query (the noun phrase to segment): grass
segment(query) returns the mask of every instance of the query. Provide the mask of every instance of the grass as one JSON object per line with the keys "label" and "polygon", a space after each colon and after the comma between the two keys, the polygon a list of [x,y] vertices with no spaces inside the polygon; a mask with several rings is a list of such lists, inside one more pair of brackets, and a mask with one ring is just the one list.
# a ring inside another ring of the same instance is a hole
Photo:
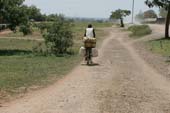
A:
{"label": "grass", "polygon": [[21,56],[5,57],[1,56],[0,59],[1,64],[0,65],[1,74],[0,75],[0,86],[1,90],[4,90],[8,92],[17,91],[18,88],[23,87],[28,87],[32,85],[43,85],[53,82],[48,79],[52,80],[51,78],[55,79],[55,80],[61,77],[71,70],[72,68],[70,67],[73,67],[78,63],[79,59],[77,55],[74,56],[60,57],[53,57],[55,56],[47,57],[29,57],[25,56],[19,57]]}
{"label": "grass", "polygon": [[159,54],[165,56],[170,56],[170,40],[168,39],[163,38],[161,39],[150,41],[148,43],[151,51],[157,54]]}
{"label": "grass", "polygon": [[[23,40],[15,39],[0,39],[0,87],[0,91],[2,90],[12,94],[17,91],[20,87],[29,87],[33,85],[37,85],[39,86],[48,84],[53,82],[50,80],[55,80],[65,75],[76,65],[80,62],[81,58],[77,54],[71,55],[65,55],[64,57],[46,56],[48,57],[40,56],[34,56],[32,52],[32,46],[33,46],[40,42],[34,41]],[[75,50],[77,52],[78,50],[79,49]]]}
{"label": "grass", "polygon": [[31,50],[33,46],[34,46],[39,42],[35,41],[27,40],[11,39],[0,39],[0,47],[1,51],[3,49],[12,49],[10,50],[14,49],[29,50]]}
{"label": "grass", "polygon": [[[65,75],[76,66],[80,62],[82,58],[78,56],[78,51],[80,47],[83,43],[82,44],[82,39],[84,32],[85,27],[86,29],[87,23],[76,23],[73,29],[74,35],[74,41],[75,43],[72,49],[76,52],[72,55],[66,55],[62,57],[50,56],[44,57],[46,56],[37,56],[33,55],[32,48],[38,44],[40,42],[36,41],[32,41],[19,39],[0,39],[0,99],[2,99],[1,94],[1,92],[6,92],[6,93],[11,95],[20,93],[20,88],[23,87],[28,88],[32,86],[45,86],[54,82],[59,79]],[[101,28],[111,26],[111,24],[105,23],[99,24],[101,23],[95,23],[96,27],[96,31],[97,37],[101,44],[102,38],[106,35],[107,35],[102,29],[98,29]],[[17,33],[17,34],[10,33],[5,36],[3,34],[3,37],[21,37],[21,33]],[[35,34],[28,36],[32,38],[41,37],[37,32],[35,36]]]}
{"label": "grass", "polygon": [[134,25],[130,27],[127,29],[133,33],[129,35],[131,36],[129,37],[139,38],[143,36],[144,36],[148,35],[152,33],[152,31],[148,25]]}

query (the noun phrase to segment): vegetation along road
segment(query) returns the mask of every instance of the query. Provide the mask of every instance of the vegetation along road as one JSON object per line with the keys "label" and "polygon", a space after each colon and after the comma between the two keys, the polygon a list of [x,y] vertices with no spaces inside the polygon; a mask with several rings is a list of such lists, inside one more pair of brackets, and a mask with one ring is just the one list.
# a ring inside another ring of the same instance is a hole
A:
{"label": "vegetation along road", "polygon": [[[94,60],[100,65],[91,66],[89,67],[82,65],[77,66],[75,69],[64,78],[58,82],[42,90],[27,94],[26,96],[20,99],[3,105],[0,109],[0,113],[170,113],[170,84],[169,80],[159,73],[159,71],[154,68],[144,60],[135,47],[134,44],[135,43],[143,39],[137,39],[138,41],[135,41],[129,38],[127,32],[122,32],[122,30],[114,27],[112,28],[107,28],[110,34],[105,39],[100,50],[100,57]],[[153,36],[155,32],[153,29],[153,34],[145,37]]]}

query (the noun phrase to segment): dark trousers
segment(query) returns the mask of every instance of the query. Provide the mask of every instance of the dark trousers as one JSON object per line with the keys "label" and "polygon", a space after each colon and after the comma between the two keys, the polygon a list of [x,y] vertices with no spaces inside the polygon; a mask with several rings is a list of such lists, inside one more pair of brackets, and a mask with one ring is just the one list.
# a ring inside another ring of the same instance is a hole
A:
{"label": "dark trousers", "polygon": [[92,60],[92,48],[86,48],[86,61],[87,59]]}

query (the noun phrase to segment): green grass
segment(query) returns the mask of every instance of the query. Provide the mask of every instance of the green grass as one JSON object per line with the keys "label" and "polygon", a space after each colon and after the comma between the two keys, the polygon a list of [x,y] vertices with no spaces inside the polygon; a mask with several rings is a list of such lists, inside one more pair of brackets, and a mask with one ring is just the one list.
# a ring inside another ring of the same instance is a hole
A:
{"label": "green grass", "polygon": [[0,89],[5,91],[10,92],[14,91],[21,87],[28,87],[32,85],[44,85],[52,82],[52,78],[56,80],[57,79],[61,77],[71,70],[79,61],[80,57],[79,59],[77,55],[74,56],[60,57],[49,56],[51,57],[37,57],[17,56],[7,57],[1,56],[0,59],[0,68],[1,72],[0,73]]}
{"label": "green grass", "polygon": [[3,49],[16,49],[27,50],[31,50],[33,46],[34,46],[39,42],[35,41],[27,40],[11,39],[0,39],[0,47],[1,51]]}
{"label": "green grass", "polygon": [[[78,55],[79,54],[69,55],[65,55],[64,57],[46,56],[48,57],[38,56],[34,56],[32,52],[32,46],[33,46],[40,42],[34,41],[23,40],[13,39],[0,39],[0,86],[0,90],[3,90],[11,93],[21,87],[28,87],[32,85],[42,85],[50,83],[52,79],[51,78],[57,79],[64,75],[72,69],[81,59]],[[77,45],[74,45],[74,49],[77,53],[78,50],[76,46]]]}
{"label": "green grass", "polygon": [[131,36],[129,37],[139,38],[143,36],[144,36],[148,35],[152,33],[152,31],[148,25],[134,25],[130,27],[127,29],[133,33],[129,35]]}
{"label": "green grass", "polygon": [[[82,40],[83,34],[84,36],[84,31],[87,25],[87,23],[76,23],[73,29],[74,35],[74,41],[75,43],[72,49],[76,53],[72,55],[66,55],[62,57],[50,56],[35,56],[32,51],[32,48],[38,44],[40,42],[36,41],[32,41],[19,39],[0,39],[0,94],[2,90],[9,94],[14,94],[21,93],[17,91],[22,87],[24,87],[28,88],[32,86],[42,86],[47,85],[54,82],[59,79],[65,75],[76,66],[80,62],[82,58],[78,56],[78,51],[81,45],[83,45]],[[103,37],[107,35],[102,29],[98,29],[101,28],[111,26],[111,24],[104,23],[100,24],[101,23],[96,23],[96,27],[97,25],[96,31],[97,37],[100,43],[101,43]],[[22,36],[20,35],[22,34],[19,33],[15,34],[9,34],[4,37],[13,37]],[[33,34],[28,37],[34,38],[37,36],[42,38],[42,36]],[[1,96],[0,99],[2,98]]]}
{"label": "green grass", "polygon": [[169,39],[161,38],[163,39],[155,40],[148,42],[149,46],[151,51],[157,54],[159,54],[165,56],[170,56],[170,40]]}

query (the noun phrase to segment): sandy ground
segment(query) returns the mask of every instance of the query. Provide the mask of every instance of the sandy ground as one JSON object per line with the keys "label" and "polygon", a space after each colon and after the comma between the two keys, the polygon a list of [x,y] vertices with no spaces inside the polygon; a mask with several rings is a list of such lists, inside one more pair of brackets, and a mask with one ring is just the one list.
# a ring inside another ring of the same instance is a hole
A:
{"label": "sandy ground", "polygon": [[2,36],[10,33],[13,32],[9,30],[5,30],[0,32],[0,36]]}
{"label": "sandy ground", "polygon": [[165,29],[164,25],[155,25],[153,24],[149,26],[152,28],[153,32],[152,34],[144,37],[143,38],[131,41],[135,47],[136,49],[136,50],[140,55],[148,64],[154,68],[160,73],[166,77],[166,78],[170,80],[170,63],[167,63],[170,61],[170,57],[163,57],[160,55],[151,53],[149,47],[146,47],[146,43],[151,40],[154,40],[159,39],[164,37],[164,29]]}
{"label": "sandy ground", "polygon": [[[93,60],[100,65],[96,65],[88,67],[84,65],[81,65],[76,68],[66,77],[55,84],[45,89],[28,94],[23,98],[3,105],[0,109],[0,113],[170,113],[170,84],[169,80],[161,74],[156,68],[152,68],[152,65],[146,62],[143,58],[139,51],[141,49],[135,49],[135,44],[148,38],[144,37],[143,39],[133,41],[128,39],[128,33],[123,33],[120,29],[112,28],[107,30],[111,31],[110,32],[110,36],[104,41],[103,45],[100,50],[100,57]],[[155,35],[156,36],[155,32],[152,36]]]}

